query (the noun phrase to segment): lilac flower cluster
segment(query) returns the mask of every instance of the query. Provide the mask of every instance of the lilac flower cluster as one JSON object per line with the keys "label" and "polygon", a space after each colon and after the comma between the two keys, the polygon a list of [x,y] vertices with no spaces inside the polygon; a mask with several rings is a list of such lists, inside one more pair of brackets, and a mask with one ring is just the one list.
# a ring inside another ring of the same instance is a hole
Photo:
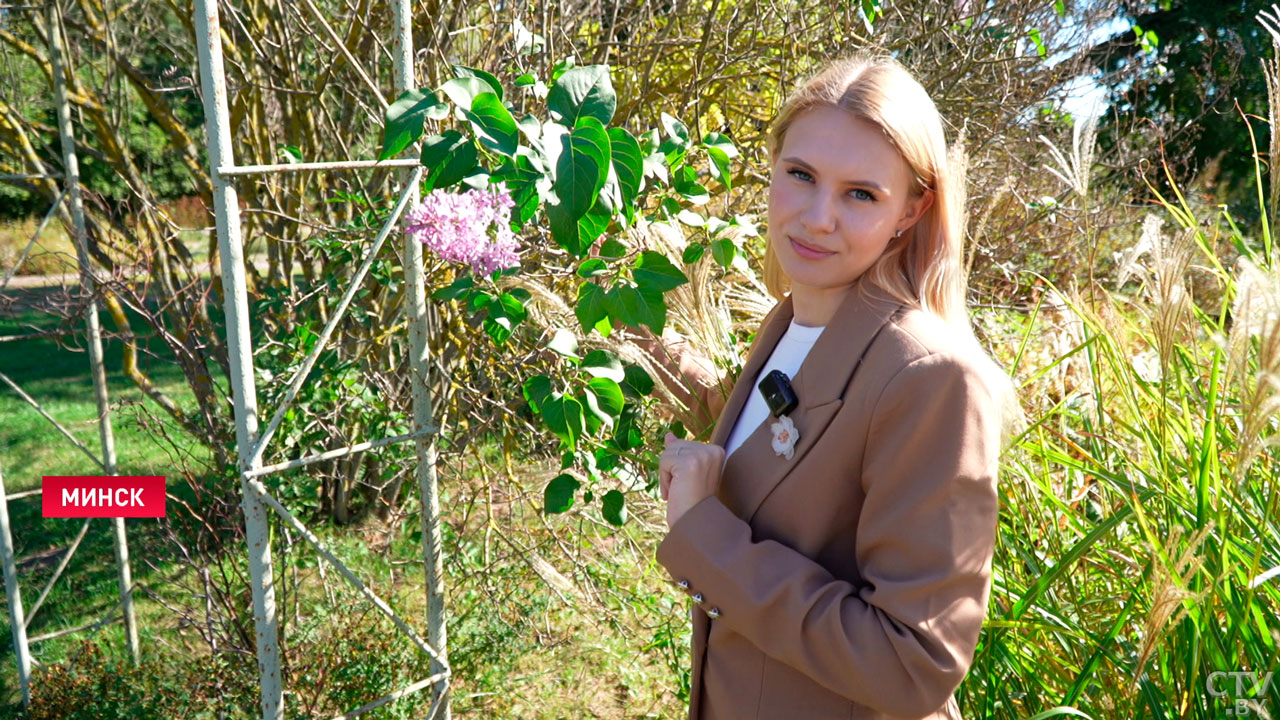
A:
{"label": "lilac flower cluster", "polygon": [[[510,226],[510,211],[514,206],[514,201],[506,190],[496,193],[474,189],[459,193],[435,189],[405,215],[404,228],[407,233],[422,243],[439,257],[450,262],[470,264],[476,274],[483,275],[519,265],[518,244]],[[491,238],[489,231],[491,225],[496,230]]]}

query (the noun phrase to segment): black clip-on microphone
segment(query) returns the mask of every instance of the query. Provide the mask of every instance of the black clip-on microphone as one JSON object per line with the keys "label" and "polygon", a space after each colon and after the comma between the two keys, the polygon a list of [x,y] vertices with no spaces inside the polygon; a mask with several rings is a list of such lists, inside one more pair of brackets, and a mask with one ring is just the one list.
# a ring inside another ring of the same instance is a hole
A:
{"label": "black clip-on microphone", "polygon": [[758,389],[762,394],[773,416],[780,418],[790,412],[798,406],[798,398],[787,375],[776,369],[768,373],[758,385]]}

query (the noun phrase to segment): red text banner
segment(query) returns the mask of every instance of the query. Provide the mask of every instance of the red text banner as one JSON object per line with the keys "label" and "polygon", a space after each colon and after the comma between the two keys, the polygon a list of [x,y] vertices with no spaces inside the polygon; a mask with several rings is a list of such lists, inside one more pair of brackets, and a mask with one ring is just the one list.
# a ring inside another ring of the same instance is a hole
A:
{"label": "red text banner", "polygon": [[165,478],[161,476],[44,476],[42,482],[42,517],[51,518],[121,517],[128,518],[165,517]]}

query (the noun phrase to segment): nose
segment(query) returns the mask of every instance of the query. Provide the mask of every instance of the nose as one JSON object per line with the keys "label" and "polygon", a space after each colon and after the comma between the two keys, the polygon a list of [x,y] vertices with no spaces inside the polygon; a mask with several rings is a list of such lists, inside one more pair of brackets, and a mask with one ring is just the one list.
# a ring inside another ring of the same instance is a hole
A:
{"label": "nose", "polygon": [[807,206],[801,216],[801,221],[806,232],[813,234],[822,234],[834,232],[836,223],[835,213],[832,202],[824,194],[814,193],[810,198]]}

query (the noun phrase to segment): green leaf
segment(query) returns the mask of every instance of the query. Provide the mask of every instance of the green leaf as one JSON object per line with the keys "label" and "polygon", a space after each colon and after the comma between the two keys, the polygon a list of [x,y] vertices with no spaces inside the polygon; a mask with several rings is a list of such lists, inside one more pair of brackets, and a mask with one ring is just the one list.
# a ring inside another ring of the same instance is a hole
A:
{"label": "green leaf", "polygon": [[662,253],[655,251],[644,251],[636,261],[632,271],[633,277],[638,285],[645,289],[663,292],[673,289],[688,282],[688,278]]}
{"label": "green leaf", "polygon": [[624,451],[641,446],[645,442],[643,434],[639,431],[639,406],[635,403],[628,403],[615,426],[612,442],[617,448]]}
{"label": "green leaf", "polygon": [[625,500],[623,494],[617,490],[611,490],[606,493],[602,499],[603,509],[603,516],[607,521],[615,526],[620,527],[625,523],[627,516],[627,512],[625,506]]}
{"label": "green leaf", "polygon": [[666,319],[667,307],[661,292],[652,288],[621,284],[609,291],[605,296],[605,306],[610,318],[619,320],[626,324],[637,328],[642,325],[648,326],[655,334],[660,336]]}
{"label": "green leaf", "polygon": [[451,79],[441,87],[441,91],[458,107],[464,110],[471,110],[473,99],[477,96],[484,93],[493,93],[494,89],[483,79],[468,76]]}
{"label": "green leaf", "polygon": [[516,87],[525,87],[534,85],[537,81],[537,78],[533,74],[525,73],[516,78],[514,82]]}
{"label": "green leaf", "polygon": [[621,362],[616,354],[607,350],[597,349],[590,352],[584,357],[581,368],[597,378],[608,379],[615,384],[625,378],[625,373]]}
{"label": "green leaf", "polygon": [[868,33],[873,32],[873,25],[883,14],[881,0],[861,0],[862,17]]}
{"label": "green leaf", "polygon": [[486,92],[478,95],[473,99],[470,110],[464,110],[464,115],[470,122],[481,144],[509,157],[514,157],[519,146],[519,130],[514,119],[496,94]]}
{"label": "green leaf", "polygon": [[577,440],[585,434],[586,428],[583,406],[577,399],[571,396],[564,396],[552,395],[542,405],[542,416],[553,433],[560,437],[570,449],[576,449]]}
{"label": "green leaf", "polygon": [[1043,42],[1040,30],[1033,28],[1028,31],[1028,36],[1036,46],[1038,55],[1042,58],[1047,57],[1047,50]]}
{"label": "green leaf", "polygon": [[496,301],[496,297],[484,290],[479,290],[471,295],[471,309],[477,311],[487,309],[489,305]]}
{"label": "green leaf", "polygon": [[601,258],[612,259],[619,259],[623,257],[627,254],[627,247],[616,238],[611,237],[603,242],[600,246],[598,253]]}
{"label": "green leaf", "polygon": [[607,177],[607,169],[611,156],[609,147],[610,141],[603,125],[593,117],[584,117],[579,125],[566,135],[560,138],[561,148],[556,163],[554,189],[564,210],[576,220],[586,214],[593,204]]}
{"label": "green leaf", "polygon": [[535,168],[530,157],[519,153],[513,161],[508,159],[495,173],[493,177],[505,183],[515,205],[511,223],[514,230],[518,230],[533,217],[540,203],[538,184],[545,180],[549,182],[544,173]]}
{"label": "green leaf", "polygon": [[489,91],[495,94],[500,101],[503,97],[503,88],[498,78],[489,72],[456,64],[452,66],[456,77],[462,78],[465,77],[474,78],[484,81],[489,87]]}
{"label": "green leaf", "polygon": [[605,293],[601,287],[593,283],[586,282],[579,286],[578,296],[575,313],[583,329],[584,334],[589,334],[592,328],[602,319],[606,318],[607,313],[605,307]]}
{"label": "green leaf", "polygon": [[685,158],[687,151],[687,144],[677,139],[667,138],[663,140],[658,149],[658,156],[664,159],[666,166],[673,169],[679,167]]}
{"label": "green leaf", "polygon": [[600,276],[608,273],[608,266],[602,258],[594,257],[583,262],[576,271],[577,275],[582,278],[590,278]]}
{"label": "green leaf", "polygon": [[644,158],[637,140],[625,128],[608,128],[611,150],[611,160],[618,179],[624,205],[633,206],[640,191],[644,175]]}
{"label": "green leaf", "polygon": [[578,353],[578,344],[576,336],[569,330],[562,328],[556,331],[552,339],[546,347],[565,357],[577,360],[581,359]]}
{"label": "green leaf", "polygon": [[614,417],[601,406],[601,401],[591,388],[586,388],[580,397],[586,411],[584,417],[587,424],[588,432],[593,435],[598,432],[601,427],[612,429],[614,422]]}
{"label": "green leaf", "polygon": [[523,395],[535,413],[541,413],[540,406],[552,393],[552,384],[550,379],[543,375],[536,375],[526,380],[522,386]]}
{"label": "green leaf", "polygon": [[544,513],[549,514],[563,513],[568,510],[573,504],[577,492],[581,484],[577,479],[568,474],[561,474],[549,482],[544,491]]}
{"label": "green leaf", "polygon": [[[611,419],[620,416],[624,408],[625,400],[620,386],[616,380],[609,377],[600,376],[590,379],[587,384],[598,400],[599,407],[609,415]],[[619,364],[618,374],[620,378],[623,374]]]}
{"label": "green leaf", "polygon": [[564,205],[548,204],[545,208],[553,239],[557,244],[576,257],[580,257],[585,254],[589,246],[584,246],[581,240],[578,219],[572,215]]}
{"label": "green leaf", "polygon": [[653,391],[654,385],[654,381],[645,369],[638,365],[631,364],[626,366],[624,373],[625,373],[624,382],[638,394],[642,396],[648,396]]}
{"label": "green leaf", "polygon": [[713,176],[725,185],[726,190],[732,190],[732,177],[731,158],[738,156],[738,151],[731,141],[725,136],[719,133],[710,133],[704,139],[702,144],[712,161],[711,170]]}
{"label": "green leaf", "polygon": [[611,83],[608,65],[593,65],[568,69],[556,79],[546,101],[554,119],[570,127],[576,126],[582,117],[592,117],[604,125],[612,120],[616,107],[616,95]]}
{"label": "green leaf", "polygon": [[483,328],[486,334],[499,346],[503,345],[513,332],[514,326],[510,318],[503,316],[491,316],[484,319],[483,324]]}
{"label": "green leaf", "polygon": [[516,52],[521,55],[529,55],[541,51],[546,43],[542,35],[531,33],[518,17],[512,21],[511,28]]}
{"label": "green leaf", "polygon": [[569,70],[575,67],[576,63],[574,58],[572,56],[568,56],[557,63],[553,68],[551,78],[553,82],[557,80],[565,73]]}
{"label": "green leaf", "polygon": [[593,453],[597,469],[601,471],[607,471],[616,468],[619,462],[619,455],[615,452],[611,452],[608,445],[600,447]]}
{"label": "green leaf", "polygon": [[637,287],[629,285],[620,285],[605,293],[604,302],[608,315],[611,319],[618,320],[632,327],[638,328],[642,325],[652,325],[652,319],[647,302]]}
{"label": "green leaf", "polygon": [[759,236],[759,231],[756,223],[752,221],[751,216],[738,214],[733,217],[729,224],[740,228],[745,236],[754,237]]}
{"label": "green leaf", "polygon": [[536,147],[541,149],[542,129],[542,123],[534,116],[530,114],[526,114],[517,121],[517,125],[519,129],[529,140]]}
{"label": "green leaf", "polygon": [[438,289],[432,293],[431,298],[437,300],[457,300],[464,297],[474,286],[474,279],[468,275],[464,275],[457,278],[452,284],[447,287]]}
{"label": "green leaf", "polygon": [[579,242],[585,249],[590,247],[604,232],[612,219],[612,212],[601,202],[596,202],[578,222],[579,228]]}
{"label": "green leaf", "polygon": [[468,175],[477,165],[478,155],[474,144],[455,130],[449,130],[425,140],[420,162],[428,169],[424,191],[436,188],[446,188],[458,182]]}
{"label": "green leaf", "polygon": [[703,227],[707,225],[707,218],[696,212],[689,210],[682,210],[677,214],[676,219],[681,223],[693,227]]}
{"label": "green leaf", "polygon": [[672,185],[675,190],[695,204],[699,205],[707,203],[711,197],[704,186],[697,182],[697,174],[694,169],[686,166],[679,169],[675,174]]}
{"label": "green leaf", "polygon": [[[497,307],[500,307],[503,315],[509,318],[516,324],[524,321],[527,316],[527,311],[522,301],[513,294],[505,292],[498,296],[498,303]],[[490,312],[494,312],[492,306]]]}
{"label": "green leaf", "polygon": [[698,262],[705,253],[706,247],[704,243],[699,242],[688,245],[683,252],[682,259],[685,264],[692,264]]}
{"label": "green leaf", "polygon": [[668,137],[682,142],[686,147],[690,141],[688,128],[681,122],[670,114],[663,112],[661,115],[661,123]]}
{"label": "green leaf", "polygon": [[383,144],[378,159],[382,160],[397,156],[422,135],[424,128],[424,123],[426,118],[439,119],[448,115],[448,107],[440,101],[434,92],[419,90],[407,90],[385,110],[385,118]]}
{"label": "green leaf", "polygon": [[648,309],[649,317],[648,325],[655,335],[661,336],[664,328],[668,309],[662,292],[641,286],[638,290]]}
{"label": "green leaf", "polygon": [[713,257],[720,266],[729,270],[738,253],[738,248],[731,239],[725,238],[722,238],[712,241],[711,246]]}

